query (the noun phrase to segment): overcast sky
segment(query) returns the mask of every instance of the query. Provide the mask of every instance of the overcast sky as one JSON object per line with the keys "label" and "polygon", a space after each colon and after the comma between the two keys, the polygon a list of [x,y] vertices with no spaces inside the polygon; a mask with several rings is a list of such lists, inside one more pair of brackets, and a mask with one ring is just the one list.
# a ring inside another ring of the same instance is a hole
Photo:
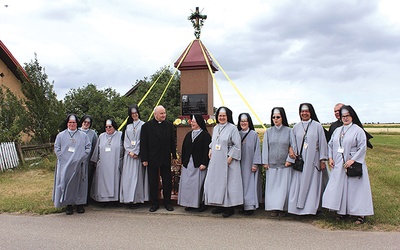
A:
{"label": "overcast sky", "polygon": [[[173,64],[191,41],[195,39],[192,26],[187,18],[197,5],[208,17],[201,32],[201,40],[235,84],[263,122],[269,123],[270,110],[275,106],[282,106],[286,110],[289,122],[299,122],[298,107],[301,102],[312,103],[321,122],[334,122],[333,107],[338,101],[352,105],[363,122],[400,122],[400,14],[400,2],[396,0],[314,0],[295,1],[271,0],[224,1],[206,0],[197,1],[189,0],[133,0],[129,1],[79,0],[0,0],[0,38],[21,65],[31,61],[36,53],[40,64],[45,67],[50,81],[54,81],[54,87],[59,99],[63,99],[66,93],[72,88],[84,87],[88,83],[94,83],[100,88],[112,87],[123,96],[136,81],[150,76],[165,65]],[[215,76],[221,89],[225,105],[233,110],[236,122],[238,113],[250,111],[222,73],[218,71]],[[215,89],[214,94],[214,106],[219,107],[222,103]]]}

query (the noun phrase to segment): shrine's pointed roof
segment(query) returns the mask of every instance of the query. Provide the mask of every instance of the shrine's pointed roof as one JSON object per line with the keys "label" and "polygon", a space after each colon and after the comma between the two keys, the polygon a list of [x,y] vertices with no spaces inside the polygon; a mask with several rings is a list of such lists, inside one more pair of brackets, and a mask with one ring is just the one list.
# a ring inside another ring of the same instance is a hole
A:
{"label": "shrine's pointed roof", "polygon": [[[185,70],[208,69],[207,62],[208,61],[213,72],[218,71],[218,67],[216,65],[213,61],[209,53],[206,48],[199,39],[196,39],[190,44],[189,45],[178,59],[174,64],[174,67],[181,71]],[[183,57],[183,62],[179,65],[181,61]],[[203,50],[206,55],[205,57],[203,54]],[[185,57],[185,52],[188,50],[188,51]]]}

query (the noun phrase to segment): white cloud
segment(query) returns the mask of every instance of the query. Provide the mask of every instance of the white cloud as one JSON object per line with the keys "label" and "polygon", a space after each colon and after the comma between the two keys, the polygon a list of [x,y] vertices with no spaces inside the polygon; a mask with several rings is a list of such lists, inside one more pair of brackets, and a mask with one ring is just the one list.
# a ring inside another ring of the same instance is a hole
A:
{"label": "white cloud", "polygon": [[[399,102],[397,96],[400,90],[397,82],[400,77],[399,69],[400,37],[399,28],[400,18],[396,12],[399,8],[397,1],[382,0],[378,1],[336,1],[278,1],[252,0],[238,3],[230,1],[210,1],[179,0],[171,2],[158,0],[151,1],[137,0],[132,1],[74,0],[51,1],[47,0],[32,1],[24,0],[8,1],[9,8],[0,7],[0,21],[1,39],[21,64],[31,61],[36,51],[41,65],[45,67],[50,80],[54,80],[56,92],[61,99],[69,89],[81,87],[94,82],[99,88],[112,87],[123,95],[135,81],[149,76],[162,67],[174,62],[194,37],[191,23],[186,19],[197,5],[208,16],[202,31],[201,40],[222,66],[263,122],[269,123],[269,113],[274,106],[284,106],[290,122],[298,122],[298,105],[302,102],[313,103],[320,121],[325,122],[334,120],[332,109],[337,102],[352,104],[363,122],[400,122]],[[215,75],[222,90],[225,104],[233,110],[235,115],[249,110],[219,70]],[[214,90],[215,107],[223,104]]]}

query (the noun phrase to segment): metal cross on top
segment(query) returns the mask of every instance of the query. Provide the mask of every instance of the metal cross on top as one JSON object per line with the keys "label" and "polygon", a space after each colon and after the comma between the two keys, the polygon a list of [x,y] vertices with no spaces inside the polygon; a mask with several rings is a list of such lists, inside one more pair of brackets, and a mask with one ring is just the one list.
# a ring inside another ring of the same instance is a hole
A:
{"label": "metal cross on top", "polygon": [[201,28],[203,26],[205,18],[206,19],[207,19],[207,15],[202,15],[200,11],[199,12],[199,7],[196,7],[196,11],[191,14],[188,18],[192,23],[194,30],[195,28],[194,34],[197,40],[198,39],[200,38]]}

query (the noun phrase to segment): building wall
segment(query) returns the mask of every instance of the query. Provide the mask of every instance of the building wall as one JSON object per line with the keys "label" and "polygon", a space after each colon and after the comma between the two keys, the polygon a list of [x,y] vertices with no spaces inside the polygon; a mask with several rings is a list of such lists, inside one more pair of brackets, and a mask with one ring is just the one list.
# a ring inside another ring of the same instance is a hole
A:
{"label": "building wall", "polygon": [[0,74],[2,73],[5,75],[2,77],[0,77],[0,85],[3,85],[10,89],[18,98],[23,98],[23,95],[21,89],[21,83],[8,67],[5,64],[1,59],[0,62]]}

